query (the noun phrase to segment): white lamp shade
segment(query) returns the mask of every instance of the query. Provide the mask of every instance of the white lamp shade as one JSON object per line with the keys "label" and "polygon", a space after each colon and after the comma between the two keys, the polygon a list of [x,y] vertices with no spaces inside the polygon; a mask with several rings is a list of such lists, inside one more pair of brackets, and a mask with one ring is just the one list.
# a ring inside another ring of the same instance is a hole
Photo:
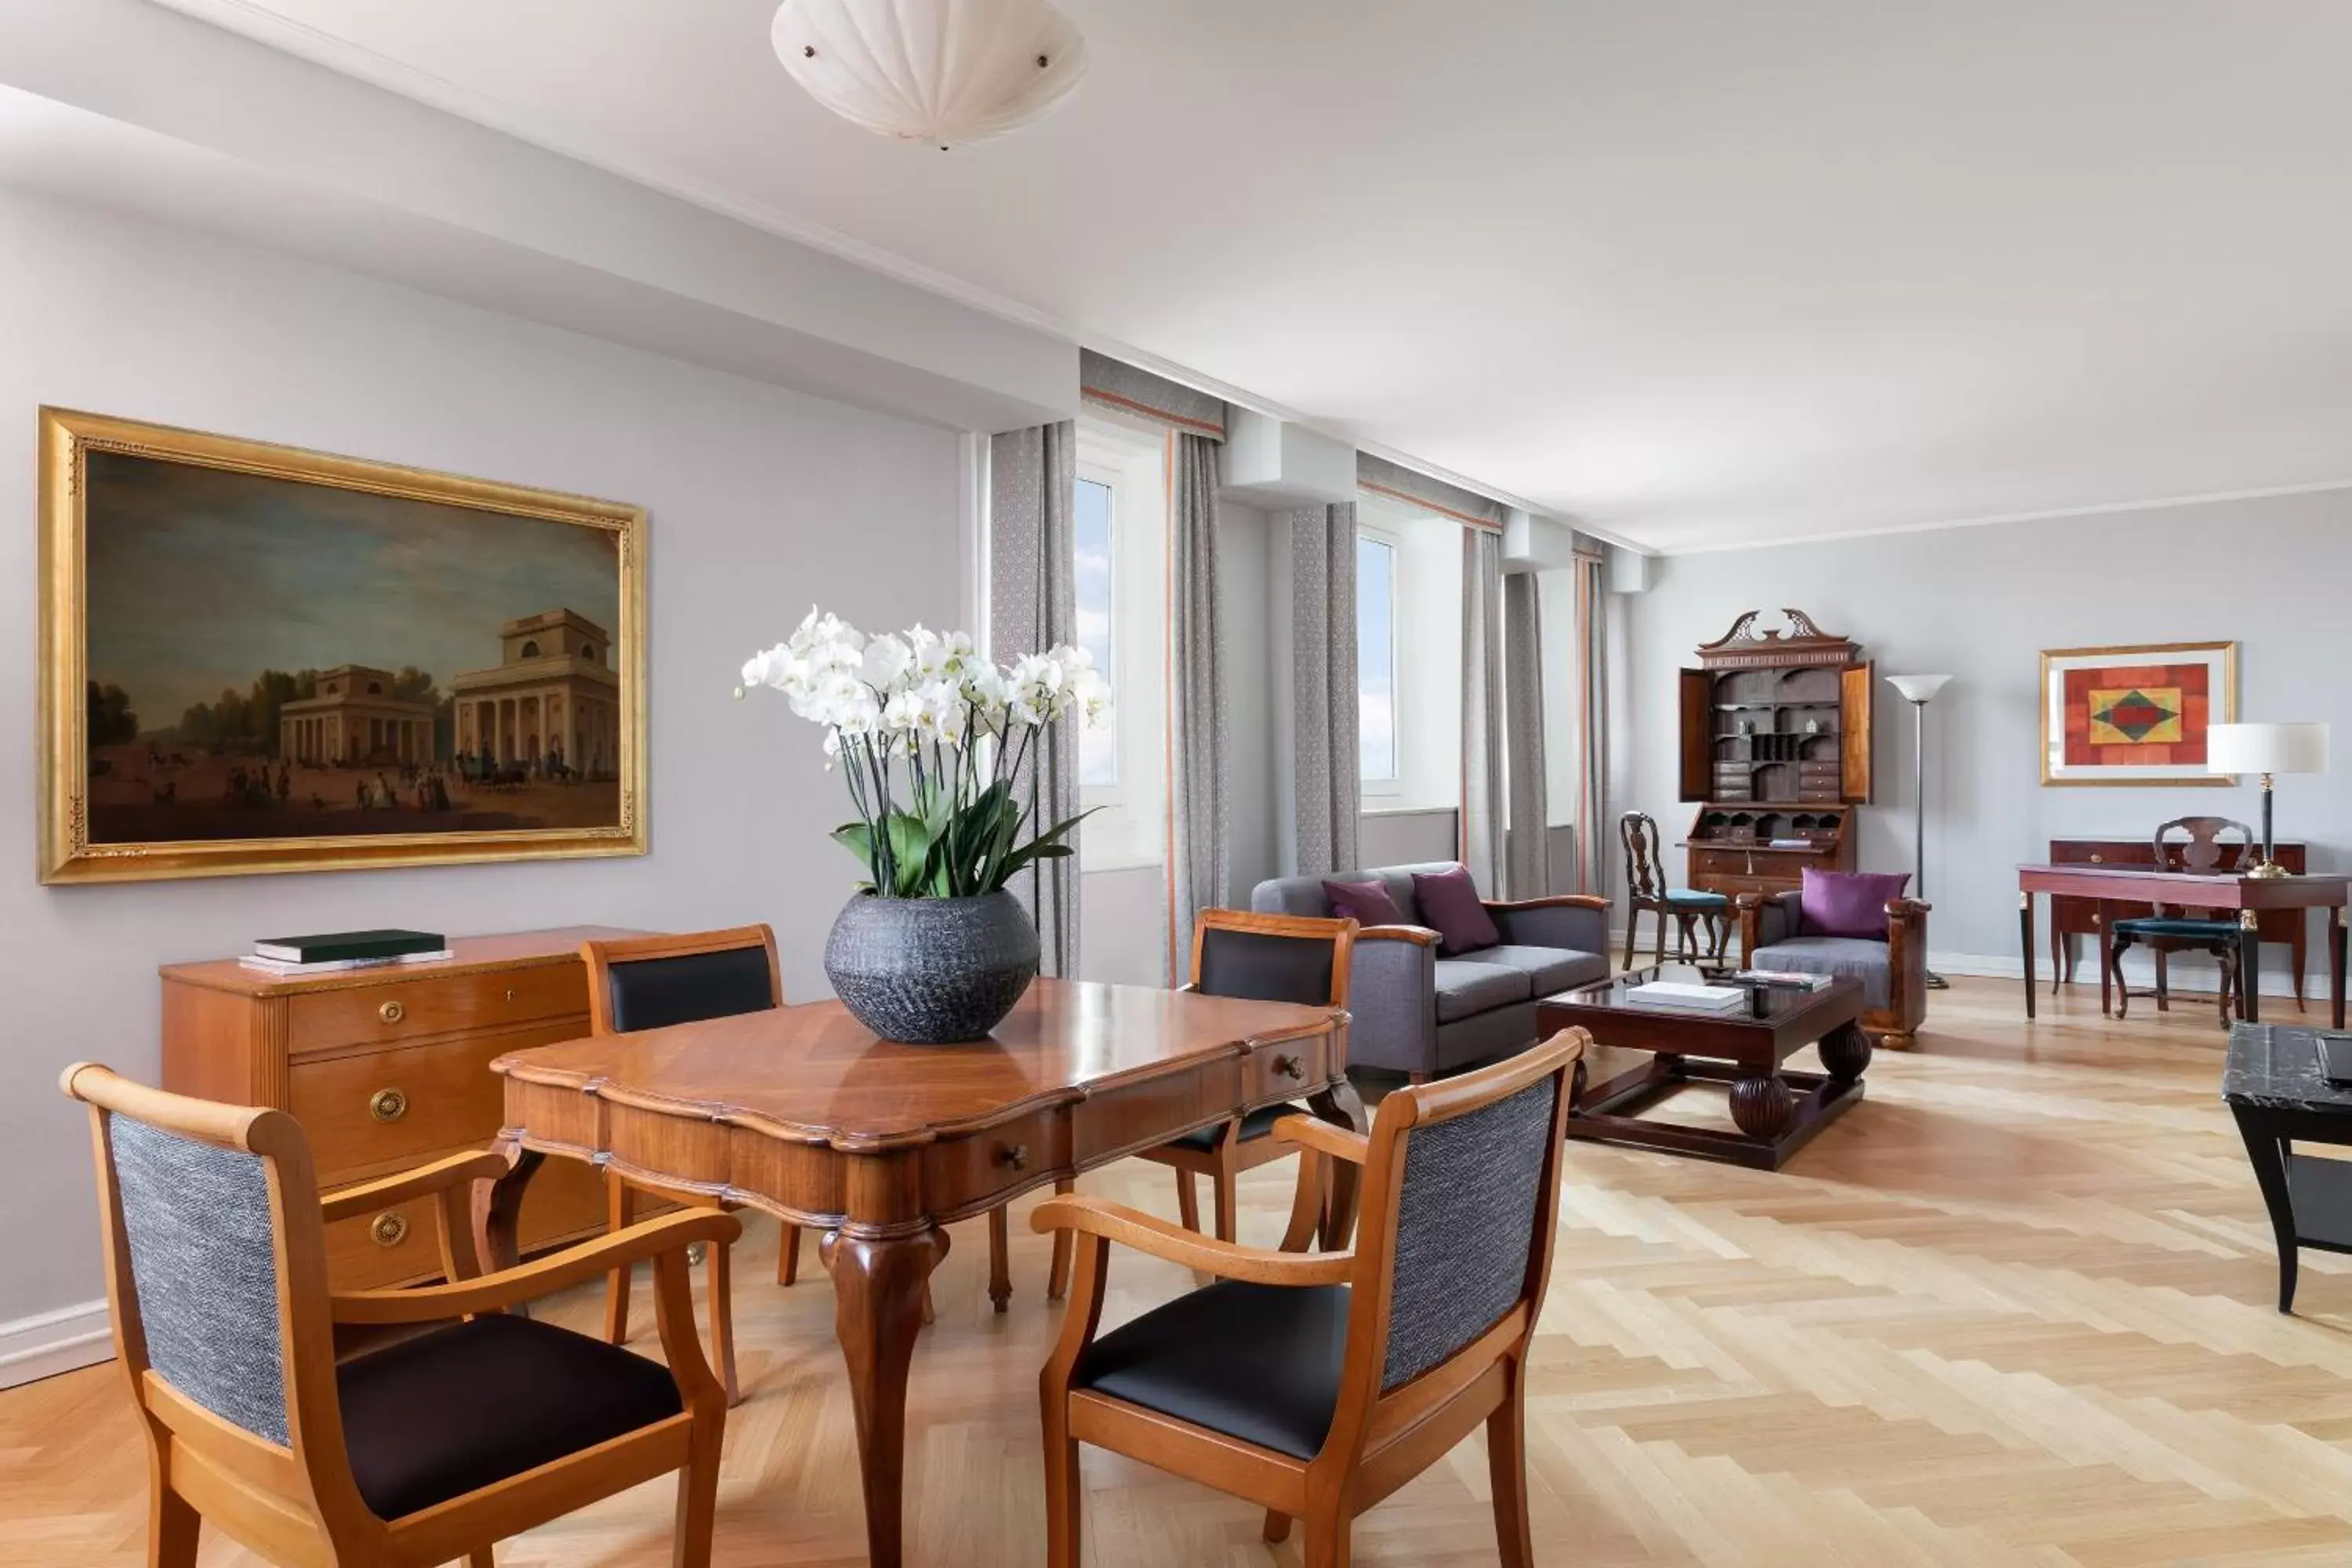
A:
{"label": "white lamp shade", "polygon": [[1954,678],[1948,674],[1889,675],[1888,680],[1906,701],[1924,704],[1933,700]]}
{"label": "white lamp shade", "polygon": [[2316,773],[2327,771],[2330,728],[2323,722],[2212,724],[2208,732],[2208,765],[2216,773]]}
{"label": "white lamp shade", "polygon": [[786,69],[819,103],[855,124],[883,135],[946,146],[970,142],[1009,131],[1038,118],[1076,86],[1087,68],[1084,42],[1075,25],[1045,0],[782,0],[772,25],[772,43]]}

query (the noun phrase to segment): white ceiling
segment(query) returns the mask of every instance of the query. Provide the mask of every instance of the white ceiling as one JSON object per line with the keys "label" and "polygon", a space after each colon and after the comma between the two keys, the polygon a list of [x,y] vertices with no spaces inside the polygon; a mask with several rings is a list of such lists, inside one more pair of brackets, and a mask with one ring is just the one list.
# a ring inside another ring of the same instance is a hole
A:
{"label": "white ceiling", "polygon": [[1087,33],[1092,74],[1051,120],[1000,141],[948,153],[877,140],[818,110],[782,73],[767,43],[773,0],[167,0],[181,9],[710,205],[1108,347],[1129,349],[1641,544],[1677,550],[2352,482],[2352,7],[2329,0],[2226,6],[2201,0],[1060,0]]}

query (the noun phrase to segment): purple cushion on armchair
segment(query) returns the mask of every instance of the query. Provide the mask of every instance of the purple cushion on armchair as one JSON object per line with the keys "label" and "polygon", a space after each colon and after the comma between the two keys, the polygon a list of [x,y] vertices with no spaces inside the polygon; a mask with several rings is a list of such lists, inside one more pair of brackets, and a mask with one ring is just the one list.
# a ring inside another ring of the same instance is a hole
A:
{"label": "purple cushion on armchair", "polygon": [[1822,872],[1810,868],[1802,869],[1800,900],[1800,934],[1885,940],[1889,931],[1885,904],[1904,895],[1910,874]]}
{"label": "purple cushion on armchair", "polygon": [[1441,933],[1440,953],[1449,957],[1500,944],[1501,933],[1479,898],[1467,868],[1457,866],[1436,874],[1415,872],[1412,877],[1413,896],[1426,924]]}
{"label": "purple cushion on armchair", "polygon": [[1351,881],[1324,880],[1322,887],[1332,918],[1354,918],[1362,927],[1405,924],[1404,918],[1385,887],[1378,881]]}

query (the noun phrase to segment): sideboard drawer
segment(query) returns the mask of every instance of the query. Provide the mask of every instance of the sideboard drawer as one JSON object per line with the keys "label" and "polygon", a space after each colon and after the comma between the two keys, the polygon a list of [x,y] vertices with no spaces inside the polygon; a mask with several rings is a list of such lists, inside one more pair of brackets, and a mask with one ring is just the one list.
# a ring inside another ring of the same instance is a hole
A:
{"label": "sideboard drawer", "polygon": [[[437,1205],[429,1198],[406,1202],[327,1226],[325,1238],[331,1289],[340,1290],[373,1289],[439,1278],[442,1272]],[[550,1159],[528,1184],[519,1221],[519,1244],[526,1253],[601,1231],[605,1220],[602,1173],[581,1160]]]}
{"label": "sideboard drawer", "polygon": [[485,1143],[497,1133],[503,1117],[502,1081],[488,1070],[490,1061],[507,1051],[577,1037],[589,1031],[584,1016],[430,1044],[298,1058],[289,1067],[288,1109],[305,1128],[322,1179],[463,1145]]}
{"label": "sideboard drawer", "polygon": [[287,999],[289,1048],[295,1052],[376,1040],[394,1041],[467,1029],[491,1028],[582,1013],[584,1000],[583,970],[574,963],[417,978],[301,993]]}

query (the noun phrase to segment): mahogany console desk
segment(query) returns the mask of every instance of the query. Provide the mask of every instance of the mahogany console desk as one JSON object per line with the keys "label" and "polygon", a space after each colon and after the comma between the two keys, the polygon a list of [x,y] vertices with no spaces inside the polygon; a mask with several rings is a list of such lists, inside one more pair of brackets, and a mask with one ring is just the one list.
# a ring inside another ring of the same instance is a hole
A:
{"label": "mahogany console desk", "polygon": [[2263,916],[2278,913],[2301,921],[2313,908],[2326,911],[2333,1027],[2345,1028],[2348,896],[2352,898],[2352,879],[2341,874],[2289,876],[2273,879],[2089,864],[2053,864],[2020,867],[2020,929],[2027,1017],[2035,1016],[2035,967],[2034,895],[2084,899],[2097,908],[2101,974],[2108,975],[2112,927],[2116,907],[2161,901],[2170,906],[2235,911],[2241,927],[2237,1017],[2247,1023],[2260,1022],[2258,955]]}
{"label": "mahogany console desk", "polygon": [[[374,1178],[492,1142],[503,1120],[499,1080],[488,1070],[492,1059],[516,1049],[588,1033],[587,977],[578,952],[583,940],[639,933],[583,927],[452,940],[453,960],[298,976],[268,974],[229,960],[163,966],[163,1086],[175,1092],[231,1103],[287,1110],[305,1127],[323,1190]],[[434,1211],[429,1204],[396,1205],[326,1227],[331,1283],[338,1290],[373,1289],[438,1277],[442,1270]],[[602,1179],[588,1167],[567,1167],[536,1188],[520,1222],[520,1246],[531,1251],[599,1233],[605,1223]]]}
{"label": "mahogany console desk", "polygon": [[[2049,920],[2053,995],[2059,985],[2074,982],[2077,937],[2099,938],[2102,918],[2101,906],[2091,899],[2062,894],[2050,899]],[[2154,868],[2156,864],[2153,842],[2145,837],[2136,840],[2060,838],[2049,842],[2049,861],[2056,865],[2099,865]],[[2258,913],[2258,929],[2262,943],[2287,945],[2291,948],[2294,994],[2299,1007],[2306,1001],[2307,919],[2305,911],[2276,910]],[[2288,871],[2300,875],[2306,869],[2305,845],[2282,842],[2274,846],[2274,859]],[[2110,905],[2103,918],[2116,920],[2143,917],[2153,911],[2147,902]],[[2104,1011],[2112,977],[2101,967]],[[2176,845],[2168,868],[2179,869]]]}
{"label": "mahogany console desk", "polygon": [[[478,1243],[496,1267],[515,1256],[515,1215],[547,1154],[551,1173],[604,1164],[655,1188],[707,1194],[818,1229],[835,1287],[837,1332],[851,1379],[871,1563],[900,1564],[905,1397],[928,1276],[948,1249],[944,1224],[996,1210],[1010,1198],[1256,1108],[1304,1098],[1318,1115],[1361,1132],[1365,1112],[1345,1077],[1348,1016],[1344,1010],[1041,978],[987,1041],[950,1047],[881,1042],[832,1001],[515,1051],[489,1064],[503,1079],[509,1174],[477,1199]],[[1355,1168],[1328,1162],[1321,1228],[1328,1245],[1343,1245],[1355,1219]]]}

